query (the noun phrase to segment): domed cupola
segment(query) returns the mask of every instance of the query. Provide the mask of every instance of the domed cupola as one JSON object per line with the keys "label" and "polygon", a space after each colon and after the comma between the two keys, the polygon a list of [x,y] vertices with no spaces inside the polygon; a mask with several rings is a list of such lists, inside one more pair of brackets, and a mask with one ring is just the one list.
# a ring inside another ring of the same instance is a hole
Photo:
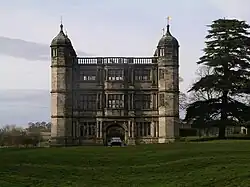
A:
{"label": "domed cupola", "polygon": [[165,34],[164,33],[158,44],[158,47],[166,47],[170,46],[175,47],[179,47],[179,45],[178,41],[175,37],[174,38],[170,32],[170,26],[168,23],[167,28],[167,30]]}
{"label": "domed cupola", "polygon": [[71,47],[71,42],[67,35],[63,32],[63,26],[61,23],[60,27],[60,31],[56,37],[52,40],[51,45],[52,46],[56,46],[60,45],[60,46],[64,45],[62,46],[68,46],[70,45]]}

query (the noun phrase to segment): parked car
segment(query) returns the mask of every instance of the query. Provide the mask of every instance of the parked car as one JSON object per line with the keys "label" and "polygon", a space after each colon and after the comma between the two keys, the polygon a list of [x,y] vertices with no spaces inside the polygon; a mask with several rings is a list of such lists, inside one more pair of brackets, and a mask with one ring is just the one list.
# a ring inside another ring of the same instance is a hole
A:
{"label": "parked car", "polygon": [[122,144],[122,141],[120,137],[112,137],[108,143],[108,146],[122,146],[123,142]]}

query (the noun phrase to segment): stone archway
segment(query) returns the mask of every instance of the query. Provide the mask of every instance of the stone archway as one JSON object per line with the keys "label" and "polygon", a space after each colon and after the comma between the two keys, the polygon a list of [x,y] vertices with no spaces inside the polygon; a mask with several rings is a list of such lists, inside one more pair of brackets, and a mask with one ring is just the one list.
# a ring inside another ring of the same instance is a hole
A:
{"label": "stone archway", "polygon": [[106,127],[105,131],[104,142],[106,142],[106,145],[108,141],[113,137],[120,137],[122,141],[126,142],[126,130],[123,125],[122,125],[115,123],[113,124],[112,124]]}

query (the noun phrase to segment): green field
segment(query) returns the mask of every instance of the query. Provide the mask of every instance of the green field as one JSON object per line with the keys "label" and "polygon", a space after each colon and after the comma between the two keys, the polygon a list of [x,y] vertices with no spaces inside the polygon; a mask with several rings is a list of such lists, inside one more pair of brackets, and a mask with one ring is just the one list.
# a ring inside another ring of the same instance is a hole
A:
{"label": "green field", "polygon": [[250,141],[236,141],[228,140],[226,141],[214,141],[199,143],[177,143],[166,145],[145,145],[126,147],[90,147],[56,148],[24,149],[0,149],[0,187],[46,187],[81,187],[88,186],[92,187],[97,186],[124,186],[128,187],[133,186],[149,186],[186,187],[184,186],[196,187],[209,186],[214,187],[239,186],[246,187],[250,186]]}

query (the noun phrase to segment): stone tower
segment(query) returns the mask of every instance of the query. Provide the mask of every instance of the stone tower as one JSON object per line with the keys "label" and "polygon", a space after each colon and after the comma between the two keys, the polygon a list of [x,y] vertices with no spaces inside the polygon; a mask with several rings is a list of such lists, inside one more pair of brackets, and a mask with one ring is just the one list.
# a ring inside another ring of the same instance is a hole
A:
{"label": "stone tower", "polygon": [[170,26],[168,23],[166,33],[164,33],[158,44],[156,53],[158,65],[158,87],[159,91],[158,94],[159,126],[159,143],[166,143],[170,141],[174,141],[175,138],[179,136],[179,45],[177,39],[171,35],[170,30]]}
{"label": "stone tower", "polygon": [[60,31],[56,37],[52,40],[51,45],[51,106],[51,120],[52,124],[51,131],[51,138],[52,144],[70,144],[66,141],[72,141],[67,137],[71,137],[71,131],[73,122],[72,121],[72,102],[73,80],[72,67],[76,54],[73,48],[70,40],[67,35],[63,32],[63,26],[61,23],[60,27]]}

